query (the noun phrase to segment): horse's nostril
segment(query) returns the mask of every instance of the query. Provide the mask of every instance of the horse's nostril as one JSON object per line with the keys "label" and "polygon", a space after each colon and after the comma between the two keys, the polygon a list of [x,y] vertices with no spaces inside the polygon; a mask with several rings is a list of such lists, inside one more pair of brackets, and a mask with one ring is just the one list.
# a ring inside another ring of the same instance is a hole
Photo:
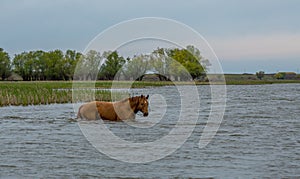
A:
{"label": "horse's nostril", "polygon": [[148,116],[148,113],[144,113],[144,117]]}

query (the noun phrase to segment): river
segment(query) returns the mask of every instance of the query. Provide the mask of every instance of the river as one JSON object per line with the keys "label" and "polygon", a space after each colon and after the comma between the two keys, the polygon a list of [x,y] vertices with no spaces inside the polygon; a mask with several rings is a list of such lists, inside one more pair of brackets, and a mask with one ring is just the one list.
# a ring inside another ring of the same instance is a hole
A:
{"label": "river", "polygon": [[[227,103],[224,117],[217,133],[207,146],[200,149],[198,143],[209,115],[210,103],[210,86],[197,86],[200,98],[199,118],[192,133],[179,149],[169,155],[158,160],[146,163],[129,163],[113,159],[100,152],[86,139],[81,130],[79,123],[73,120],[75,115],[72,104],[58,104],[34,106],[9,106],[0,108],[0,178],[69,178],[73,177],[84,178],[102,177],[109,178],[127,177],[132,178],[171,178],[175,177],[184,178],[260,178],[264,177],[287,178],[300,178],[300,84],[276,84],[272,85],[227,85]],[[164,136],[168,135],[176,123],[180,114],[180,96],[175,86],[139,89],[132,93],[138,94],[143,93],[150,93],[150,107],[149,116],[145,118],[138,114],[136,121],[126,123],[104,122],[108,129],[120,138],[126,141],[136,142],[152,142]]]}

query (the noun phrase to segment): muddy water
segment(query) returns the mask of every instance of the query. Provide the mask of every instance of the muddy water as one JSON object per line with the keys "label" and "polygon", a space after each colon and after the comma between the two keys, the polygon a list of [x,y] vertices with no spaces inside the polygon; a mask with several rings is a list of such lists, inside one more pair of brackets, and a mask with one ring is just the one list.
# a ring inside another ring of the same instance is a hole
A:
{"label": "muddy water", "polygon": [[[237,177],[242,178],[281,177],[296,178],[300,176],[300,84],[282,84],[280,85],[243,86],[227,86],[227,105],[225,115],[217,134],[209,144],[203,149],[198,149],[198,143],[209,114],[210,104],[209,86],[198,86],[201,100],[200,115],[196,126],[192,134],[188,139],[177,151],[162,159],[144,164],[138,164],[126,163],[112,159],[96,150],[83,135],[77,122],[73,121],[74,115],[72,104],[59,104],[23,107],[19,106],[0,108],[0,178],[12,177],[17,178],[37,178],[102,177],[136,177],[149,178],[196,177],[230,178]],[[144,128],[125,123],[104,122],[108,128],[117,136],[125,140],[135,142],[152,142],[168,134],[176,123],[180,110],[178,106],[180,99],[176,87],[161,87],[159,88],[136,90],[136,94],[140,93],[161,94],[156,96],[156,100],[152,98],[149,115],[146,119],[139,115],[134,123],[150,124]],[[164,106],[168,106],[162,116],[159,110]],[[159,100],[163,95],[164,101]]]}

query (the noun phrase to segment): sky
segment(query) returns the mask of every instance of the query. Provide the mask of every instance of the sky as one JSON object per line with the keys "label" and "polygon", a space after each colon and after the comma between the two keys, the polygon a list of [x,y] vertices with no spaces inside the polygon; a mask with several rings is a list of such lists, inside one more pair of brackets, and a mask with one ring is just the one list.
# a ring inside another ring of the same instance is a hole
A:
{"label": "sky", "polygon": [[[300,73],[300,0],[294,0],[188,0],[118,0],[5,0],[0,0],[0,47],[9,52],[10,56],[25,51],[36,50],[73,49],[79,51],[83,51],[89,42],[106,29],[125,20],[144,17],[156,17],[167,18],[178,21],[192,28],[204,37],[216,54],[225,73],[254,73],[261,70],[270,73],[281,71],[292,71]],[[174,31],[167,29],[161,29],[170,33]]]}

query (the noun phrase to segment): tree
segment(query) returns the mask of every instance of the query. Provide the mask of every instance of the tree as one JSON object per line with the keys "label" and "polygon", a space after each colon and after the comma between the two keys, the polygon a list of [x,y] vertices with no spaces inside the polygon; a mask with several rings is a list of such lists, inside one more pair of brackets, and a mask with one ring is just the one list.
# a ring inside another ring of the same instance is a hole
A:
{"label": "tree", "polygon": [[13,64],[14,70],[15,72],[22,76],[23,80],[27,81],[32,80],[33,75],[33,71],[34,61],[33,51],[29,51],[31,52],[24,52],[20,54],[16,55],[15,56],[13,60]]}
{"label": "tree", "polygon": [[136,56],[131,59],[129,58],[126,60],[116,52],[106,51],[101,56],[99,52],[92,50],[85,55],[83,55],[73,50],[67,50],[65,53],[60,50],[56,50],[47,52],[39,50],[20,53],[15,55],[15,56],[11,65],[8,54],[1,49],[1,55],[0,74],[3,80],[8,77],[11,68],[25,80],[69,80],[74,78],[77,79],[90,79],[95,80],[96,78],[100,79],[111,80],[117,77],[119,79],[121,74],[125,75],[124,79],[128,79],[132,77],[136,80],[141,80],[141,78],[148,70],[159,74],[169,80],[171,75],[179,77],[184,80],[190,80],[189,77],[192,76],[192,79],[198,78],[206,72],[209,61],[204,59],[200,54],[200,51],[196,48],[192,46],[187,46],[187,49],[180,49],[176,48],[172,49],[162,48],[158,48],[150,54]]}
{"label": "tree", "polygon": [[263,71],[258,71],[260,72],[256,72],[256,75],[258,79],[262,80],[262,79],[264,76],[265,72]]}
{"label": "tree", "polygon": [[166,78],[169,78],[171,74],[172,70],[170,69],[172,61],[172,58],[168,57],[168,49],[160,48],[158,48],[151,53],[150,58],[150,64],[151,68]]}
{"label": "tree", "polygon": [[[168,56],[180,63],[182,65],[179,65],[175,63],[177,65],[172,65],[176,67],[176,68],[172,69],[178,72],[177,74],[182,77],[182,78],[188,80],[186,79],[187,77],[186,72],[187,70],[193,80],[199,77],[200,77],[206,73],[207,67],[203,64],[201,65],[200,63],[203,58],[200,54],[200,51],[194,47],[192,46],[188,46],[187,49],[177,49],[179,48],[172,49],[168,51]],[[184,76],[181,75],[185,74],[184,75]],[[185,69],[182,68],[184,67]]]}
{"label": "tree", "polygon": [[46,79],[45,74],[46,69],[47,71],[46,60],[45,56],[48,53],[41,50],[37,50],[39,51],[34,51],[32,56],[33,56],[34,63],[33,70],[33,80],[44,80]]}
{"label": "tree", "polygon": [[99,71],[102,60],[102,58],[100,54],[101,53],[94,50],[89,50],[86,55],[78,54],[77,57],[76,73],[74,77],[83,80],[96,80],[98,72]]}
{"label": "tree", "polygon": [[118,55],[117,51],[114,51],[108,55],[105,62],[101,67],[100,71],[99,76],[100,79],[111,80],[113,80],[118,71],[120,70],[125,63],[126,62],[124,58]]}
{"label": "tree", "polygon": [[39,50],[37,51],[23,52],[20,54],[15,55],[14,59],[13,60],[13,66],[14,72],[20,75],[25,80],[41,80],[45,79],[45,71],[49,68],[46,66],[46,62],[44,58],[46,54],[46,52]]}
{"label": "tree", "polygon": [[63,67],[64,71],[64,74],[67,80],[72,80],[73,78],[76,66],[79,61],[83,56],[81,53],[77,52],[74,50],[67,50],[64,57],[64,62],[65,62]]}
{"label": "tree", "polygon": [[57,50],[46,52],[40,50],[35,51],[25,52],[20,54],[16,54],[14,58],[12,63],[13,67],[15,73],[19,74],[23,79],[28,81],[31,80],[67,80],[72,79],[75,68],[77,63],[82,55],[76,51],[68,50],[65,54],[61,50]]}
{"label": "tree", "polygon": [[9,54],[6,52],[1,48],[0,49],[0,75],[2,80],[5,80],[11,73],[11,66]]}
{"label": "tree", "polygon": [[131,59],[129,59],[128,57],[127,62],[122,69],[122,73],[124,74],[125,78],[125,79],[129,80],[133,79],[134,80],[138,80],[140,81],[142,77],[146,72],[148,68],[148,63],[147,59],[150,57],[146,55],[138,55],[140,56],[136,56]]}
{"label": "tree", "polygon": [[13,66],[14,72],[20,75],[25,81],[25,68],[24,70],[25,63],[25,59],[27,52],[23,52],[20,54],[16,54],[13,60]]}
{"label": "tree", "polygon": [[286,73],[282,72],[279,72],[275,74],[274,77],[279,80],[280,79],[285,79]]}
{"label": "tree", "polygon": [[60,50],[56,50],[48,52],[45,58],[46,67],[45,75],[47,80],[62,80],[64,79],[63,75],[63,62],[62,60],[64,56],[63,52]]}

